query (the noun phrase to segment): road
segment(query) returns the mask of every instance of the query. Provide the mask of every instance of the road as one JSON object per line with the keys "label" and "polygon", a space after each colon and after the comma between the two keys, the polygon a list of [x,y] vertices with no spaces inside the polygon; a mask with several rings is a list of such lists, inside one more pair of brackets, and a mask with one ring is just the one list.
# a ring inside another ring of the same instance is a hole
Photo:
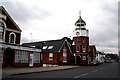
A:
{"label": "road", "polygon": [[47,72],[35,73],[29,74],[17,75],[7,76],[7,78],[17,78],[15,79],[20,78],[118,78],[118,63],[116,62],[112,62],[114,63],[107,63],[101,64],[98,66],[81,66],[78,68],[71,69],[65,70],[53,71]]}

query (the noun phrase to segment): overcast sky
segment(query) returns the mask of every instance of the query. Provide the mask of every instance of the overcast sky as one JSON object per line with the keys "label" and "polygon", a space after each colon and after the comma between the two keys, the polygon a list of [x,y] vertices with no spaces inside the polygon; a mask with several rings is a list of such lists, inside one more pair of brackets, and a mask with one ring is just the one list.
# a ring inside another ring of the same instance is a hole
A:
{"label": "overcast sky", "polygon": [[31,37],[30,33],[32,33],[32,40],[33,42],[37,41],[50,40],[60,39],[64,37],[70,37],[72,40],[72,33],[75,28],[75,22],[78,20],[79,16],[79,12],[81,9],[81,15],[82,19],[86,22],[86,28],[89,29],[89,35],[90,45],[96,45],[97,50],[111,53],[118,53],[118,0],[10,0],[6,1],[2,0],[1,6],[2,4],[14,20],[22,30],[21,41],[21,43],[30,42],[31,42]]}

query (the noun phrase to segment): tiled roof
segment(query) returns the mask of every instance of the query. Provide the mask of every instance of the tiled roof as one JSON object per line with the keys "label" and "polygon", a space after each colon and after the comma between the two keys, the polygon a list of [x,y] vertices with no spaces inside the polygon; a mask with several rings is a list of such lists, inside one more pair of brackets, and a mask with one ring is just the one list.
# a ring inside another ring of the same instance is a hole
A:
{"label": "tiled roof", "polygon": [[[65,41],[66,43],[67,41],[67,44],[70,50],[71,50],[71,47],[70,47],[72,43],[72,40],[66,37],[64,37],[64,38],[56,40],[42,41],[38,42],[26,43],[21,44],[24,46],[35,46],[37,48],[43,49],[43,53],[44,52],[59,52],[61,49]],[[44,47],[45,48],[43,48],[43,47]]]}

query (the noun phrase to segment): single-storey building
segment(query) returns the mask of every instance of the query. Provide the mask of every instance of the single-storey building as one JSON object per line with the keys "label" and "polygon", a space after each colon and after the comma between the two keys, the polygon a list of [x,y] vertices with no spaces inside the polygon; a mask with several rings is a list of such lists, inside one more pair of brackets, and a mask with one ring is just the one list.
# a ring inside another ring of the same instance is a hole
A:
{"label": "single-storey building", "polygon": [[71,50],[71,46],[72,40],[68,39],[70,38],[65,37],[64,38],[56,40],[41,41],[39,42],[25,43],[21,44],[24,46],[28,46],[26,47],[30,46],[28,47],[32,46],[36,48],[41,48],[42,50],[42,61],[43,65],[58,65],[71,64],[71,62],[73,55]]}

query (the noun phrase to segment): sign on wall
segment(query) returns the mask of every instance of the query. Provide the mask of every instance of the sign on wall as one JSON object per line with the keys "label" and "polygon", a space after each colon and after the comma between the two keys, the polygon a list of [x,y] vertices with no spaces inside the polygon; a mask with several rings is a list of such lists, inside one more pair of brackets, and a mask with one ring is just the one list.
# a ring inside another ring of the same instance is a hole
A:
{"label": "sign on wall", "polygon": [[15,49],[22,50],[30,51],[41,52],[43,50],[40,49],[32,48],[20,46],[9,45],[5,44],[0,44],[0,47],[5,48]]}

